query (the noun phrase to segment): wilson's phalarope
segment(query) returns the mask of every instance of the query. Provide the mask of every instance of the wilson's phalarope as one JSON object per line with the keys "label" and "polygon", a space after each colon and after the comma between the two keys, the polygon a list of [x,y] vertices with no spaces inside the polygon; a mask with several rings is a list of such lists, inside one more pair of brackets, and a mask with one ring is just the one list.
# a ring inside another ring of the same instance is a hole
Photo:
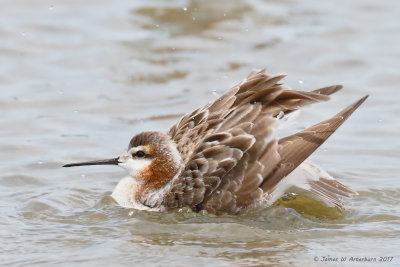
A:
{"label": "wilson's phalarope", "polygon": [[167,133],[155,132],[142,132],[131,139],[127,152],[120,156],[112,159],[68,164],[63,167],[90,165],[118,165],[126,169],[130,174],[118,183],[112,194],[113,198],[123,207],[145,210],[161,211],[169,208],[188,207],[195,211],[204,210],[217,214],[225,213],[236,214],[243,208],[257,205],[263,202],[271,205],[286,193],[300,193],[305,194],[330,206],[343,206],[338,197],[358,194],[340,183],[316,165],[305,160],[314,151],[364,102],[368,95],[362,98],[336,115],[305,130],[281,139],[274,136],[274,131],[282,117],[306,105],[328,100],[330,95],[341,89],[340,85],[329,86],[309,92],[296,91],[285,87],[278,83],[285,75],[270,76],[263,71],[253,71],[244,81],[232,88],[216,100],[182,117]]}

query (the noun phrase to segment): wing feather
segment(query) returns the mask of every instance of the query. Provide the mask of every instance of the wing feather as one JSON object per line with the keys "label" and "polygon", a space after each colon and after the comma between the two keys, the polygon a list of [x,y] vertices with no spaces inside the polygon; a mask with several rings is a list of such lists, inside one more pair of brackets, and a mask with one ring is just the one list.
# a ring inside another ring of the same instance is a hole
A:
{"label": "wing feather", "polygon": [[[182,171],[173,181],[170,192],[165,197],[164,204],[169,207],[189,206],[195,210],[205,209],[213,213],[237,213],[244,207],[257,203],[263,198],[263,194],[272,192],[277,183],[292,171],[340,126],[343,122],[365,99],[359,101],[331,119],[316,125],[300,133],[279,140],[273,139],[273,134],[276,127],[277,115],[282,112],[287,114],[304,106],[328,100],[329,95],[336,92],[343,87],[337,85],[325,87],[309,92],[294,91],[277,83],[286,76],[282,75],[269,76],[263,71],[253,71],[243,82],[229,90],[215,101],[186,115],[169,130],[168,134],[176,144],[184,164]],[[320,181],[312,185],[312,193],[329,202],[337,201],[335,197],[338,191],[332,190],[331,181]],[[346,194],[348,189],[344,187],[339,189],[340,193]]]}
{"label": "wing feather", "polygon": [[261,187],[265,192],[270,192],[276,185],[279,181],[295,169],[299,165],[313,152],[350,116],[366,99],[369,96],[365,96],[333,117],[325,121],[319,123],[303,131],[279,140],[279,147],[277,151],[281,158],[281,160],[276,170],[270,169],[271,172],[266,177]]}

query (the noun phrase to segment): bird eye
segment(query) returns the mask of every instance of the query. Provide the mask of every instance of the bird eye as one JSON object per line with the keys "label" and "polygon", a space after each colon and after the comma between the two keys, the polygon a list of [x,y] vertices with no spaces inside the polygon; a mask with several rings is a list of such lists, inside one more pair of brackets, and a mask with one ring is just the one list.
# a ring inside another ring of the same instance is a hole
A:
{"label": "bird eye", "polygon": [[139,157],[141,158],[145,156],[145,152],[143,151],[137,151],[134,155],[134,156]]}

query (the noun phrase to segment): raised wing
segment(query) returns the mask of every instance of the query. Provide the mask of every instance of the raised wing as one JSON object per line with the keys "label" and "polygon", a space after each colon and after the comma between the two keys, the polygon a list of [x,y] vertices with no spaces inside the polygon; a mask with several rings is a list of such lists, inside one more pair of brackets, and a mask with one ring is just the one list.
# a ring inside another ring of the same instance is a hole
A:
{"label": "raised wing", "polygon": [[265,177],[261,187],[264,191],[264,192],[271,193],[279,181],[290,173],[299,165],[325,141],[330,136],[334,133],[339,126],[343,124],[346,119],[366,100],[368,96],[365,96],[336,115],[329,119],[319,123],[303,131],[279,140],[276,152],[279,154],[279,162],[274,169],[271,169]]}
{"label": "raised wing", "polygon": [[246,112],[250,110],[249,106],[261,105],[261,109],[256,111],[261,114],[275,117],[282,112],[286,114],[312,103],[330,100],[328,95],[336,92],[342,88],[341,84],[322,88],[309,92],[294,91],[277,83],[286,75],[267,75],[263,69],[262,71],[252,71],[245,80],[232,88],[216,100],[182,117],[179,122],[172,126],[167,133],[176,144],[179,151],[183,159],[190,160],[190,156],[200,145],[209,134],[216,133],[221,131],[221,122],[230,118],[229,126],[234,127],[235,122],[232,118],[239,119],[242,114],[237,111],[233,117],[232,112],[241,107],[240,111]]}
{"label": "raised wing", "polygon": [[268,76],[264,71],[258,71],[250,74],[246,80],[231,89],[215,101],[185,116],[169,130],[168,134],[175,141],[184,161],[185,166],[180,176],[174,180],[171,191],[165,198],[166,205],[170,207],[191,206],[194,210],[205,209],[215,213],[237,213],[242,207],[250,205],[260,200],[264,192],[260,187],[272,174],[279,164],[286,164],[279,153],[280,143],[272,137],[277,117],[291,112],[308,104],[329,100],[328,95],[340,90],[342,86],[331,86],[308,92],[295,91],[277,84],[285,75]]}

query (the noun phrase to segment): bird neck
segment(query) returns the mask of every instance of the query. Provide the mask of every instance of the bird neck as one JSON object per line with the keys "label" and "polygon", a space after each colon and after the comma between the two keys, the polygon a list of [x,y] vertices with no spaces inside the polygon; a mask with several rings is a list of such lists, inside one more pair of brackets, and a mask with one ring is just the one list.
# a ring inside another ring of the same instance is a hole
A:
{"label": "bird neck", "polygon": [[179,164],[167,158],[157,157],[152,162],[150,165],[143,169],[138,173],[138,178],[143,186],[145,191],[149,190],[151,191],[159,189],[164,186],[178,173],[179,169]]}

